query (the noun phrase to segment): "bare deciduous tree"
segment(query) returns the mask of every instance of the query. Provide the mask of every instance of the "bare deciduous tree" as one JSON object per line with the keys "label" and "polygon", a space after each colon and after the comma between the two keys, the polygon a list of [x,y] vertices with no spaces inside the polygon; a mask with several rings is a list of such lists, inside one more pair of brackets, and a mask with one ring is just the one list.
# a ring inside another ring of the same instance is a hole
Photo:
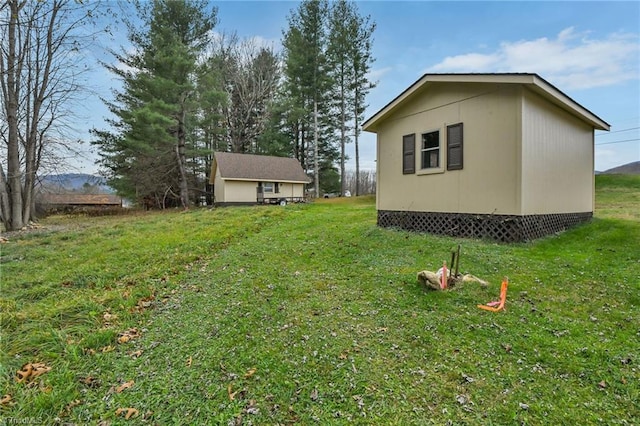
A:
{"label": "bare deciduous tree", "polygon": [[[350,191],[354,195],[367,195],[376,193],[376,172],[371,170],[361,170],[357,172],[353,171],[347,171],[345,179],[345,188]],[[359,193],[355,191],[359,189]]]}
{"label": "bare deciduous tree", "polygon": [[275,96],[277,91],[281,73],[278,57],[272,47],[262,45],[254,39],[240,40],[235,34],[229,35],[223,34],[216,41],[211,51],[209,61],[214,69],[217,64],[221,79],[221,89],[227,94],[227,102],[223,106],[224,126],[227,130],[228,144],[232,152],[255,153],[259,152],[258,141],[260,135],[264,132],[269,120],[270,103]]}
{"label": "bare deciduous tree", "polygon": [[44,2],[23,0],[7,0],[0,5],[0,89],[2,94],[0,115],[6,123],[0,137],[6,150],[6,157],[0,157],[0,217],[6,230],[20,229],[32,219],[35,211],[34,188],[38,171],[42,163],[44,153],[54,145],[63,141],[58,132],[66,125],[65,119],[70,109],[69,105],[80,92],[80,77],[84,68],[77,54],[91,39],[91,35],[82,29],[92,22],[99,4],[86,5],[72,0],[53,0]]}

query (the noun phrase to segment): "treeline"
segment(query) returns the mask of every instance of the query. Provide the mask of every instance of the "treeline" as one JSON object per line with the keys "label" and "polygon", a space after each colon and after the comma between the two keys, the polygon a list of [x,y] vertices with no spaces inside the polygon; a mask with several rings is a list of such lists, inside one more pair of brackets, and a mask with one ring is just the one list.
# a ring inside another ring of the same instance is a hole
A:
{"label": "treeline", "polygon": [[[117,62],[104,65],[123,82],[122,89],[107,104],[114,117],[110,122],[110,129],[93,129],[93,142],[101,156],[100,164],[111,185],[123,196],[161,207],[176,206],[187,207],[206,193],[213,151],[226,151],[296,157],[313,181],[312,190],[316,195],[325,192],[345,192],[347,186],[345,144],[355,142],[356,176],[360,174],[358,142],[367,93],[375,86],[367,77],[372,64],[371,47],[375,25],[370,18],[361,16],[355,3],[342,0],[330,4],[325,0],[302,1],[288,16],[288,27],[283,30],[282,53],[251,39],[241,40],[234,34],[216,34],[217,9],[204,0],[157,0],[135,4],[136,18],[127,20],[128,39],[133,48],[113,52]],[[355,178],[354,194],[361,194],[360,179]]]}
{"label": "treeline", "polygon": [[371,170],[360,171],[360,173],[356,173],[352,170],[345,173],[345,178],[344,180],[346,189],[349,193],[354,194],[358,193],[360,195],[376,194],[376,172]]}

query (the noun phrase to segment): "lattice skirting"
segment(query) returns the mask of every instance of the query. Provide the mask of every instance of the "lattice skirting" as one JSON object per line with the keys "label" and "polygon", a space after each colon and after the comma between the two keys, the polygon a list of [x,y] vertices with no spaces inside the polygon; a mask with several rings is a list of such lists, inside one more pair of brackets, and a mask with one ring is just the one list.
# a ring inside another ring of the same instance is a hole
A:
{"label": "lattice skirting", "polygon": [[505,243],[528,241],[565,230],[580,223],[590,221],[593,212],[532,215],[521,216],[506,215],[448,213],[397,211],[390,211],[378,210],[377,225],[384,227],[395,227],[407,230],[467,238],[489,239]]}

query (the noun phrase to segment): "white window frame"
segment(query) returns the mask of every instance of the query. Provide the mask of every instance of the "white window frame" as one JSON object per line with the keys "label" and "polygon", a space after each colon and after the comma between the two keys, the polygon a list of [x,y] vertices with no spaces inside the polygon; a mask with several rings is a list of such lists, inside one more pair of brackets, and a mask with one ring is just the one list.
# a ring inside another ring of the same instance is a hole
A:
{"label": "white window frame", "polygon": [[[444,173],[443,161],[444,163],[443,153],[442,128],[436,128],[434,129],[427,130],[420,133],[420,151],[419,160],[420,168],[418,174],[423,174]],[[437,149],[438,155],[438,165],[435,167],[424,167],[423,159],[424,153],[431,151],[436,151]],[[437,132],[438,136],[438,146],[430,148],[424,148],[424,139],[426,135]]]}

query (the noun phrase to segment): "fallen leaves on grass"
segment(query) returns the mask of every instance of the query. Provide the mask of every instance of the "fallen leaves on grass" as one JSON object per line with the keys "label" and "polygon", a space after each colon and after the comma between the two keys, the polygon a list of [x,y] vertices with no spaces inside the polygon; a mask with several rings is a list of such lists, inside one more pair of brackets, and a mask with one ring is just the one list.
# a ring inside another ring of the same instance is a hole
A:
{"label": "fallen leaves on grass", "polygon": [[111,345],[109,345],[100,349],[100,350],[102,353],[106,353],[111,352],[115,350],[115,347]]}
{"label": "fallen leaves on grass", "polygon": [[60,413],[60,417],[65,417],[71,414],[72,409],[78,406],[82,403],[81,400],[77,399],[72,401],[68,404],[65,407]]}
{"label": "fallen leaves on grass", "polygon": [[155,297],[156,296],[153,295],[143,298],[140,299],[137,304],[140,308],[149,308],[152,304],[155,299]]}
{"label": "fallen leaves on grass", "polygon": [[137,328],[131,328],[129,329],[124,331],[120,333],[119,333],[117,341],[119,344],[123,344],[140,337],[141,335]]}
{"label": "fallen leaves on grass", "polygon": [[192,356],[189,356],[186,363],[187,367],[191,367],[192,363],[193,359],[192,361]]}
{"label": "fallen leaves on grass", "polygon": [[113,314],[109,312],[105,312],[103,315],[103,323],[104,327],[108,327],[113,326],[115,322],[117,319],[117,315]]}
{"label": "fallen leaves on grass", "polygon": [[365,405],[364,401],[362,396],[358,395],[354,395],[352,396],[353,400],[357,403],[359,409],[362,410],[364,409]]}
{"label": "fallen leaves on grass", "polygon": [[9,394],[5,394],[0,401],[0,406],[7,406],[12,405],[14,404],[12,396]]}
{"label": "fallen leaves on grass", "polygon": [[141,313],[147,309],[152,307],[155,299],[155,295],[151,294],[150,296],[139,299],[135,307],[133,307],[129,310],[133,313]]}
{"label": "fallen leaves on grass", "polygon": [[458,395],[456,396],[456,400],[459,404],[463,405],[466,405],[469,401],[469,397],[465,395]]}
{"label": "fallen leaves on grass", "polygon": [[252,368],[248,370],[246,374],[245,372],[244,378],[249,378],[253,376],[257,370],[256,368]]}
{"label": "fallen leaves on grass", "polygon": [[232,386],[231,382],[228,386],[228,390],[227,388],[229,399],[230,401],[234,401],[235,399],[236,394],[238,393],[237,391],[233,392],[232,390]]}
{"label": "fallen leaves on grass", "polygon": [[19,383],[29,383],[33,381],[37,377],[50,371],[52,368],[43,363],[28,363],[22,366],[22,367],[17,373],[16,381]]}
{"label": "fallen leaves on grass", "polygon": [[140,357],[142,355],[143,351],[144,350],[137,350],[135,351],[129,352],[128,354],[132,359],[136,359]]}
{"label": "fallen leaves on grass", "polygon": [[86,376],[88,377],[81,378],[79,379],[80,383],[81,383],[90,388],[96,388],[100,386],[100,384],[99,380],[94,377],[90,376]]}
{"label": "fallen leaves on grass", "polygon": [[244,412],[251,415],[258,415],[260,414],[260,410],[257,406],[257,401],[253,399],[252,398],[244,409]]}
{"label": "fallen leaves on grass", "polygon": [[131,381],[126,382],[115,388],[116,393],[120,393],[127,389],[131,388],[135,383],[135,381],[133,380],[129,380]]}
{"label": "fallen leaves on grass", "polygon": [[134,408],[129,407],[125,408],[118,408],[116,411],[116,416],[120,416],[124,413],[124,418],[127,420],[134,418],[139,414],[139,411]]}

